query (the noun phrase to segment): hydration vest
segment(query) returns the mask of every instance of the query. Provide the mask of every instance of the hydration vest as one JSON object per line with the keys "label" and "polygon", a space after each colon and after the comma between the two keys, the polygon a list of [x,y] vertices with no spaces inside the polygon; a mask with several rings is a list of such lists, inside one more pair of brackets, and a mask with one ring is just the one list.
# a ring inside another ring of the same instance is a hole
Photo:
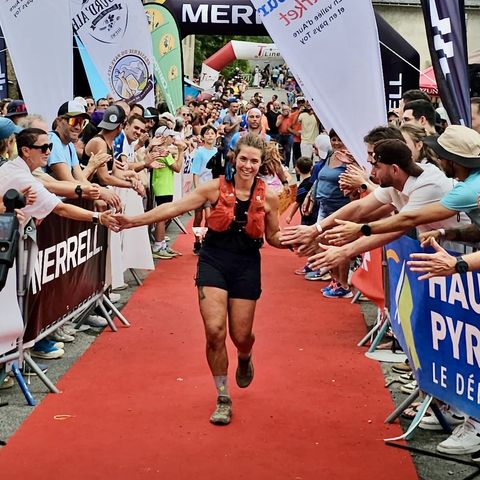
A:
{"label": "hydration vest", "polygon": [[[235,220],[236,197],[234,183],[226,180],[224,176],[219,176],[219,195],[218,200],[209,217],[207,224],[210,229],[217,232],[227,231]],[[266,185],[262,180],[257,178],[250,196],[250,201],[247,214],[247,221],[243,229],[248,236],[253,239],[263,238],[265,227],[265,211]]]}

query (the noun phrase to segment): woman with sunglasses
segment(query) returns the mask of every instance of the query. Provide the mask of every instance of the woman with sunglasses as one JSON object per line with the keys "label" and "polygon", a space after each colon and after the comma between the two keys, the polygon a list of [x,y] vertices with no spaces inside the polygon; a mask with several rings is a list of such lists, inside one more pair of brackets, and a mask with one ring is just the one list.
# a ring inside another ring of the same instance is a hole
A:
{"label": "woman with sunglasses", "polygon": [[166,220],[199,208],[207,202],[212,205],[211,214],[208,221],[208,230],[199,256],[196,279],[200,309],[206,333],[206,354],[217,392],[217,406],[210,418],[210,422],[217,425],[225,425],[231,422],[232,407],[227,380],[228,358],[225,344],[227,332],[227,316],[229,334],[238,351],[238,364],[236,372],[236,383],[241,388],[247,388],[253,379],[252,348],[255,341],[253,326],[255,307],[261,293],[260,262],[260,249],[265,238],[270,245],[284,249],[279,240],[278,209],[278,197],[257,177],[265,156],[265,142],[257,135],[249,134],[239,139],[234,153],[235,173],[232,180],[228,181],[223,177],[202,184],[195,190],[178,201],[164,204],[144,214],[134,217],[115,215],[121,229],[130,228]]}

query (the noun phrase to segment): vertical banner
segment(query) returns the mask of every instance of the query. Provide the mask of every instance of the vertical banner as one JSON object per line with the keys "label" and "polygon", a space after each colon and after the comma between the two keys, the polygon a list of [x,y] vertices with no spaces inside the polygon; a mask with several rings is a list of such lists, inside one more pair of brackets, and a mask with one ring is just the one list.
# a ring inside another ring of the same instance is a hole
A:
{"label": "vertical banner", "polygon": [[409,359],[420,389],[475,418],[480,419],[480,351],[480,305],[479,301],[480,277],[479,272],[468,272],[462,275],[456,274],[446,277],[437,277],[424,281],[418,281],[418,274],[410,271],[406,264],[411,253],[424,251],[418,242],[405,236],[385,246],[389,273],[389,306],[391,325],[396,337]]}
{"label": "vertical banner", "polygon": [[155,105],[153,86],[152,46],[142,3],[137,0],[115,0],[105,1],[83,0],[70,0],[71,12],[71,22],[75,34],[77,34],[88,52],[92,61],[104,83],[108,86],[114,98],[141,104],[146,107]]}
{"label": "vertical banner", "polygon": [[153,3],[149,3],[144,6],[150,30],[153,47],[154,75],[170,113],[175,114],[177,109],[184,104],[183,91],[183,71],[182,48],[179,31],[175,20],[171,13],[163,6]]}
{"label": "vertical banner", "polygon": [[421,0],[429,48],[439,92],[443,104],[452,123],[471,127],[470,97],[467,52],[464,0]]}
{"label": "vertical banner", "polygon": [[7,98],[8,96],[8,82],[7,71],[6,50],[7,50],[5,41],[3,33],[0,28],[0,99]]}
{"label": "vertical banner", "polygon": [[29,112],[43,115],[49,124],[53,121],[60,105],[66,101],[73,98],[73,65],[72,32],[70,17],[70,8],[68,2],[53,0],[5,0],[0,7],[0,23],[23,97]]}
{"label": "vertical banner", "polygon": [[386,123],[385,99],[378,33],[373,8],[370,0],[285,0],[281,2],[252,0],[258,14],[286,62],[303,85],[315,112],[321,121],[332,126],[359,163],[367,166],[367,157],[363,138],[372,128]]}

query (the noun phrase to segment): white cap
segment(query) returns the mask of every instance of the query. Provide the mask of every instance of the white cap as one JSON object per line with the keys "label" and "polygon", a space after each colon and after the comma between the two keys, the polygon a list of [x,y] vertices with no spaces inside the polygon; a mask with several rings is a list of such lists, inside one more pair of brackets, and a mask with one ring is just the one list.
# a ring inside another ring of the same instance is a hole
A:
{"label": "white cap", "polygon": [[175,130],[170,129],[166,126],[160,126],[155,132],[155,137],[166,137],[170,136],[175,137],[178,135],[178,132],[174,131]]}

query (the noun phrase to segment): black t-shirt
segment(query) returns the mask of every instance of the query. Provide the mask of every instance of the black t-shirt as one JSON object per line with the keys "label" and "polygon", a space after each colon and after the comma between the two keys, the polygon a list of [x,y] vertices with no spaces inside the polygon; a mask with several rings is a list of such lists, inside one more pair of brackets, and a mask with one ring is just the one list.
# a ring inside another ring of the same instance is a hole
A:
{"label": "black t-shirt", "polygon": [[275,112],[271,110],[266,113],[266,115],[269,127],[269,132],[267,132],[271,135],[275,135],[279,134],[279,127],[277,127],[276,123],[277,119],[280,114],[280,112]]}
{"label": "black t-shirt", "polygon": [[300,183],[297,189],[296,198],[296,202],[300,205],[302,205],[307,195],[310,191],[313,185],[313,183],[311,179],[311,177],[307,177]]}

